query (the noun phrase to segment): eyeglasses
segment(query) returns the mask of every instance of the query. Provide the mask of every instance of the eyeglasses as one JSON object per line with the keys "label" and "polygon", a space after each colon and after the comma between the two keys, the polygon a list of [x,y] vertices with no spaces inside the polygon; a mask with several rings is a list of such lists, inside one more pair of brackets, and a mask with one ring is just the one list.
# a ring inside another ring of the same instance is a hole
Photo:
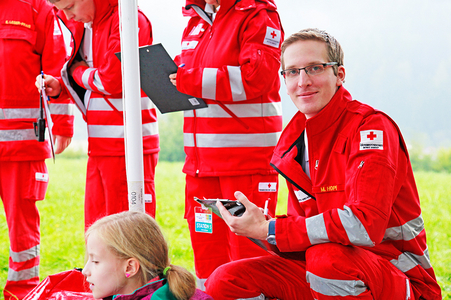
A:
{"label": "eyeglasses", "polygon": [[299,76],[301,71],[304,70],[307,75],[318,75],[324,72],[326,68],[330,66],[336,65],[339,63],[335,62],[328,62],[330,63],[316,64],[312,65],[302,68],[294,68],[283,70],[279,73],[284,76],[285,79],[291,79],[295,78]]}

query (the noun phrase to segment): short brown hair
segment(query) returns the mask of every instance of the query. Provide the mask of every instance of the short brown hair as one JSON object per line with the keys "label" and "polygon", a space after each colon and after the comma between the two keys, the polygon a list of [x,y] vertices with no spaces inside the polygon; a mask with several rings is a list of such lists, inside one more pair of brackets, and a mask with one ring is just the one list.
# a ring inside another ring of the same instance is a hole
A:
{"label": "short brown hair", "polygon": [[335,75],[337,75],[337,70],[338,66],[342,66],[344,61],[344,54],[340,44],[335,38],[324,31],[316,28],[308,28],[293,34],[289,38],[285,39],[281,47],[281,59],[282,69],[286,68],[285,67],[284,60],[284,53],[287,47],[293,44],[298,41],[314,40],[319,41],[326,43],[327,49],[328,58],[330,62],[336,62],[339,64],[333,67]]}

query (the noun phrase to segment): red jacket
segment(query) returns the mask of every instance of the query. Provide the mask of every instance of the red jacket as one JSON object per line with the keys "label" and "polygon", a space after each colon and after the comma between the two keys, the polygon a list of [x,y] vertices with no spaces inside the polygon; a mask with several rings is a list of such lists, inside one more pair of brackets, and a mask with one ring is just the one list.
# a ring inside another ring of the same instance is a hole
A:
{"label": "red jacket", "polygon": [[[326,107],[319,114],[307,120],[299,111],[293,118],[284,131],[274,153],[271,163],[287,180],[289,188],[288,216],[276,219],[276,235],[277,247],[282,251],[302,251],[315,244],[331,242],[362,247],[387,259],[408,276],[412,284],[417,300],[420,294],[426,299],[441,299],[440,292],[429,257],[419,199],[406,147],[398,127],[388,116],[366,105],[352,99],[347,90],[341,87]],[[309,162],[311,179],[303,172],[298,154],[303,157],[303,130],[307,129]]]}
{"label": "red jacket", "polygon": [[176,58],[176,63],[186,65],[177,70],[177,89],[182,92],[205,100],[209,107],[185,112],[184,125],[184,138],[186,159],[183,171],[191,176],[224,176],[254,174],[276,174],[269,166],[269,161],[282,129],[281,103],[279,94],[280,80],[278,73],[280,65],[280,46],[283,39],[283,31],[275,5],[272,0],[261,1],[249,0],[236,1],[232,0],[222,0],[220,8],[213,22],[207,17],[203,18],[195,12],[195,8],[202,12],[206,4],[204,0],[187,0],[184,14],[191,17],[182,37],[182,54]]}
{"label": "red jacket", "polygon": [[[36,76],[42,71],[47,74],[57,76],[66,56],[61,32],[55,24],[56,17],[52,6],[48,4],[46,0],[1,0],[0,5],[0,75],[0,128],[0,161],[18,161],[41,160],[51,157],[49,142],[38,142],[34,132],[33,124],[40,115],[40,95],[34,84]],[[70,99],[66,97],[51,101],[50,108],[54,125],[52,134],[73,137],[73,104],[70,104]]]}
{"label": "red jacket", "polygon": [[[88,139],[89,143],[88,154],[92,156],[121,156],[125,154],[124,139],[122,85],[121,64],[115,53],[120,52],[120,42],[118,4],[118,0],[94,0],[96,9],[92,27],[92,50],[93,67],[78,67],[72,74],[76,84],[68,77],[68,69],[77,54],[82,43],[82,39],[85,31],[83,23],[67,20],[63,12],[58,13],[64,23],[69,29],[73,38],[65,43],[72,47],[72,52],[61,73],[62,77],[62,82],[82,113],[88,127]],[[141,101],[142,113],[142,126],[144,154],[159,152],[159,143],[156,110],[154,105],[146,95],[141,90]],[[139,38],[139,46],[152,45],[152,31],[150,22],[140,10],[138,14]],[[91,93],[89,99],[83,96],[85,91]]]}

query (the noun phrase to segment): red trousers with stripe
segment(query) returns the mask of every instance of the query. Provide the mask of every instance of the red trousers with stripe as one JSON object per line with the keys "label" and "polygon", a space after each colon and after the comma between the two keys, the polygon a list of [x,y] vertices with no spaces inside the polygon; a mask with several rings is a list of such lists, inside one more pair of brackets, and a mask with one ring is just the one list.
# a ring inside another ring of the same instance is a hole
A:
{"label": "red trousers with stripe", "polygon": [[258,206],[263,208],[267,199],[269,198],[268,210],[270,215],[274,216],[277,200],[277,191],[259,191],[259,183],[264,182],[274,182],[278,184],[278,175],[253,175],[221,177],[194,177],[187,175],[186,177],[185,214],[189,227],[194,256],[196,275],[199,279],[206,279],[219,266],[234,260],[245,258],[267,255],[267,252],[262,249],[246,238],[237,236],[231,232],[225,222],[220,218],[213,214],[213,218],[212,233],[196,232],[195,227],[195,208],[201,205],[194,201],[194,197],[201,198],[226,199],[235,200],[234,191],[241,191],[247,196],[249,200]]}
{"label": "red trousers with stripe", "polygon": [[5,287],[3,292],[5,300],[14,299],[21,299],[32,289],[39,283],[39,266],[40,234],[40,218],[38,210],[36,206],[36,201],[44,199],[48,184],[48,175],[47,168],[44,161],[0,161],[0,196],[3,202],[7,222],[9,231],[10,252],[8,276]]}
{"label": "red trousers with stripe", "polygon": [[[88,160],[85,193],[85,230],[97,220],[105,216],[129,210],[126,165],[124,156],[91,156]],[[156,199],[154,178],[156,165],[158,158],[158,153],[154,154],[147,154],[143,156],[144,176],[144,193],[151,196],[152,202],[145,203],[145,211],[155,218],[156,208]]]}
{"label": "red trousers with stripe", "polygon": [[263,294],[268,298],[273,298],[282,300],[359,299],[398,300],[415,299],[410,283],[405,274],[399,270],[387,260],[367,250],[361,248],[330,243],[310,247],[306,252],[305,261],[289,260],[274,256],[245,259],[229,263],[218,268],[209,278],[206,282],[206,292],[216,300],[241,299],[253,299]]}

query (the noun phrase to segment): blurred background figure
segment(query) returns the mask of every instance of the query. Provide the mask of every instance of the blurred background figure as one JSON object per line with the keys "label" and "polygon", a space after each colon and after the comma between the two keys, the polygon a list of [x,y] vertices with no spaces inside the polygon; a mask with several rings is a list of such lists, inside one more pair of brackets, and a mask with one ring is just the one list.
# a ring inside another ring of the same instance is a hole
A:
{"label": "blurred background figure", "polygon": [[[99,0],[50,0],[60,10],[59,15],[70,31],[70,40],[66,40],[66,45],[72,47],[70,58],[65,64],[59,78],[49,76],[45,77],[46,85],[55,89],[53,95],[68,93],[75,102],[88,125],[88,160],[85,195],[85,224],[86,228],[96,220],[107,215],[128,210],[128,193],[125,158],[121,63],[114,53],[121,52],[119,25],[118,0],[103,1]],[[155,106],[141,90],[141,98],[132,100],[142,104],[142,121],[145,207],[146,212],[155,217],[156,202],[154,178],[155,168],[158,160],[159,142],[157,119]],[[151,23],[143,13],[138,11],[139,46],[152,44],[152,32]]]}
{"label": "blurred background figure", "polygon": [[[53,7],[44,0],[1,0],[0,5],[0,74],[0,146],[0,196],[3,202],[9,231],[10,247],[9,267],[7,281],[3,293],[5,299],[21,299],[39,282],[40,238],[40,219],[36,201],[44,199],[49,179],[45,159],[52,157],[48,140],[39,142],[35,134],[34,125],[40,115],[40,96],[34,85],[36,75],[41,73],[58,75],[66,56],[62,33],[59,27]],[[73,105],[67,97],[53,100],[50,106],[53,123],[53,134],[56,143],[55,153],[61,153],[70,144],[73,133]]]}
{"label": "blurred background figure", "polygon": [[234,199],[233,194],[236,190],[246,191],[251,201],[262,208],[269,198],[269,213],[274,215],[277,199],[278,175],[268,164],[282,128],[282,113],[279,93],[280,83],[278,72],[280,64],[280,45],[283,40],[283,32],[276,6],[272,0],[259,1],[251,0],[240,1],[224,0],[187,0],[183,13],[190,18],[182,38],[182,52],[175,60],[180,66],[177,73],[169,76],[180,92],[204,99],[209,107],[184,113],[184,143],[186,158],[183,170],[186,175],[186,202],[185,217],[188,221],[194,253],[196,274],[200,288],[216,267],[235,259],[267,254],[245,238],[233,235],[224,222],[194,201],[193,197]]}

